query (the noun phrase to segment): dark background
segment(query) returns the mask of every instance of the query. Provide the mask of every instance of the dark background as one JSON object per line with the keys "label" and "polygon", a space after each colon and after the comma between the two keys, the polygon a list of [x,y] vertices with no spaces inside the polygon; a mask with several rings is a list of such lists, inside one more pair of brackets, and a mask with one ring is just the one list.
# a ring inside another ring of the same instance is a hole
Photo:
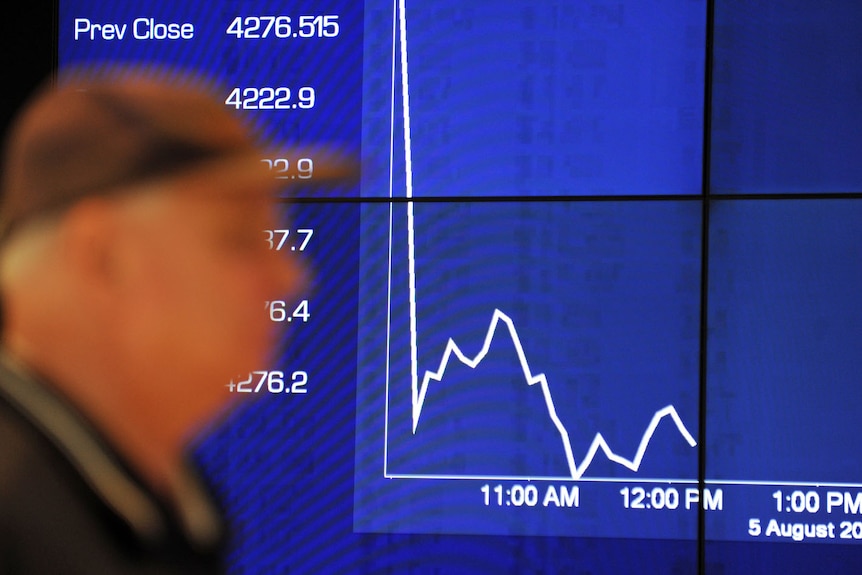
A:
{"label": "dark background", "polygon": [[4,5],[0,22],[0,38],[2,38],[2,72],[4,77],[1,110],[2,116],[2,132],[5,136],[9,123],[20,106],[27,98],[50,74],[54,59],[53,33],[55,18],[54,2],[50,0],[29,0],[28,2],[8,3]]}

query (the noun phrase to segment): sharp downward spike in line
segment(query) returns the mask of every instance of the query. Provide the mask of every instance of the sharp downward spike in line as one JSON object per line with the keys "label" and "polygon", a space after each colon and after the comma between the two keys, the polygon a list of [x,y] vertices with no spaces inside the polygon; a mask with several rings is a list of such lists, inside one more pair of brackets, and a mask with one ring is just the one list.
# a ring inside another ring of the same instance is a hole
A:
{"label": "sharp downward spike in line", "polygon": [[[473,368],[480,364],[489,351],[495,332],[500,322],[504,323],[515,346],[524,377],[528,385],[540,385],[550,418],[561,436],[570,473],[574,479],[579,479],[588,468],[599,449],[612,461],[634,471],[638,470],[648,445],[659,423],[666,417],[671,417],[680,433],[693,448],[696,442],[681,420],[675,408],[670,404],[655,413],[642,438],[634,458],[629,460],[614,453],[600,433],[595,436],[580,467],[574,460],[568,432],[558,417],[545,375],[531,373],[520,339],[511,318],[496,308],[481,350],[472,358],[467,357],[451,338],[448,342],[437,371],[425,373],[420,386],[418,382],[418,337],[416,299],[415,223],[412,201],[407,202],[409,299],[410,315],[411,388],[413,434],[416,432],[430,380],[441,381],[452,354],[463,364]],[[410,112],[406,4],[406,0],[398,0],[402,95],[406,189],[406,198],[410,201],[414,198],[412,163],[412,150]]]}

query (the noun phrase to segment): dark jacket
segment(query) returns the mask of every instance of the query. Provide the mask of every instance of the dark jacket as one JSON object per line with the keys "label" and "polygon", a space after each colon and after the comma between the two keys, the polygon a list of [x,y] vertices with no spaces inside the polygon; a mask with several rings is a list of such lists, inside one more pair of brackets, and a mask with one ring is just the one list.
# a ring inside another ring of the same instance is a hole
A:
{"label": "dark jacket", "polygon": [[146,487],[102,437],[73,408],[7,354],[0,352],[0,574],[76,575],[221,573],[222,527],[220,515],[190,473],[187,494],[178,507],[169,506]]}

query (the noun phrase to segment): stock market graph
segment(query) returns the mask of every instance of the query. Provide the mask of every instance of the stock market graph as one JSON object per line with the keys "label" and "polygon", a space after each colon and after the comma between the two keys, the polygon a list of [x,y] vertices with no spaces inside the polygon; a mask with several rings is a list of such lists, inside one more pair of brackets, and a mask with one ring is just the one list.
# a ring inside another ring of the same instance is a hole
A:
{"label": "stock market graph", "polygon": [[[270,249],[295,252],[309,260],[315,275],[308,292],[296,301],[262,301],[259,309],[284,330],[283,348],[270,364],[217,385],[254,400],[201,442],[196,454],[224,500],[236,529],[231,566],[239,573],[740,573],[862,567],[862,467],[854,453],[862,407],[854,388],[862,369],[862,267],[862,176],[854,159],[862,152],[862,124],[854,109],[862,82],[851,62],[830,57],[859,51],[860,10],[840,2],[809,19],[801,2],[745,4],[731,1],[591,2],[367,0],[168,2],[59,1],[59,68],[132,62],[163,74],[166,66],[215,79],[225,105],[253,123],[274,153],[260,159],[283,186],[283,225],[260,233]],[[361,177],[331,185],[314,180],[333,152],[360,159]]]}

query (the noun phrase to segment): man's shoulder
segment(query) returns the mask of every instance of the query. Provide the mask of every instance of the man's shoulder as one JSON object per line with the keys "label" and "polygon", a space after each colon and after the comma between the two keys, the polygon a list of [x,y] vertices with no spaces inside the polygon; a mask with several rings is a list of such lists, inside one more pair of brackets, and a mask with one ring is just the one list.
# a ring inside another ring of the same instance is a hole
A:
{"label": "man's shoulder", "polygon": [[37,464],[42,458],[38,455],[42,451],[40,442],[32,431],[22,418],[0,394],[0,435],[3,439],[0,443],[0,460],[3,464],[0,468],[0,497],[8,493],[7,488],[15,484],[20,478],[19,474],[24,467]]}
{"label": "man's shoulder", "polygon": [[[111,501],[142,495],[128,492],[119,498],[104,493],[105,486],[93,485],[93,471],[81,468],[92,463],[85,458],[103,456],[110,459],[111,453],[82,455],[69,452],[81,447],[57,438],[50,421],[43,421],[53,410],[62,408],[62,404],[52,405],[44,413],[34,414],[23,407],[10,392],[9,378],[16,375],[0,368],[0,507],[0,573],[69,573],[143,574],[156,573],[210,573],[216,570],[215,556],[199,555],[186,545],[182,537],[169,526],[167,535],[147,539],[129,523],[129,515],[111,505]],[[117,469],[106,470],[117,475]]]}
{"label": "man's shoulder", "polygon": [[15,508],[26,506],[31,498],[37,501],[52,490],[62,489],[66,491],[76,487],[79,480],[70,464],[56,447],[35,428],[35,427],[0,394],[0,463],[0,521],[11,518]]}
{"label": "man's shoulder", "polygon": [[3,463],[0,467],[0,573],[51,572],[51,562],[62,560],[70,566],[82,564],[82,553],[75,548],[93,551],[98,545],[99,533],[105,529],[103,522],[108,518],[98,509],[97,502],[62,454],[5,401],[0,397],[0,459]]}
{"label": "man's shoulder", "polygon": [[21,496],[30,493],[43,480],[53,476],[59,478],[63,473],[64,462],[47,440],[39,434],[25,418],[18,412],[0,395],[0,463],[0,520],[8,517],[11,504],[20,501]]}

